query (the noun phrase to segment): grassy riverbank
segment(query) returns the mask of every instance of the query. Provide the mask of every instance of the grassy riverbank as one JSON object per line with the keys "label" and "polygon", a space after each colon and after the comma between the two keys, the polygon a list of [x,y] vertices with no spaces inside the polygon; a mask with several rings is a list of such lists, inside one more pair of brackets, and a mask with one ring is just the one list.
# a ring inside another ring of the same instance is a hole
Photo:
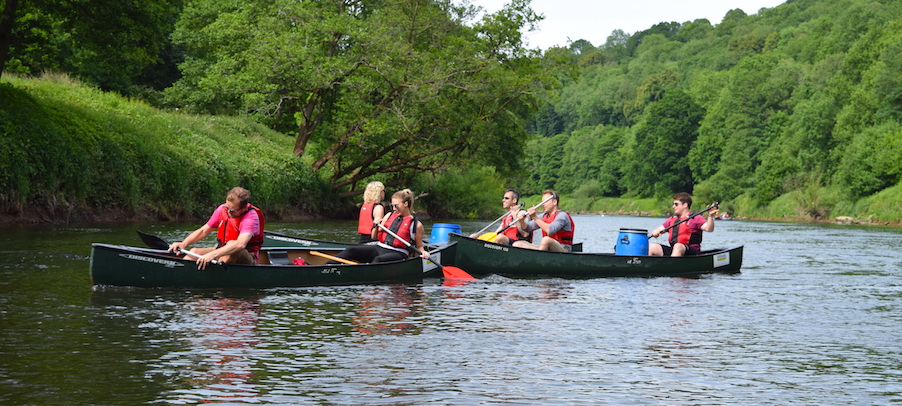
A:
{"label": "grassy riverbank", "polygon": [[337,201],[327,184],[312,173],[307,163],[291,154],[293,139],[245,119],[233,117],[197,116],[161,111],[143,103],[75,83],[66,76],[46,75],[39,79],[22,79],[5,75],[0,87],[0,124],[5,147],[0,152],[0,208],[6,221],[43,222],[197,218],[207,215],[212,204],[224,200],[224,191],[237,184],[252,190],[253,202],[267,208],[268,215],[277,217],[303,213],[318,214],[334,208],[327,203]]}

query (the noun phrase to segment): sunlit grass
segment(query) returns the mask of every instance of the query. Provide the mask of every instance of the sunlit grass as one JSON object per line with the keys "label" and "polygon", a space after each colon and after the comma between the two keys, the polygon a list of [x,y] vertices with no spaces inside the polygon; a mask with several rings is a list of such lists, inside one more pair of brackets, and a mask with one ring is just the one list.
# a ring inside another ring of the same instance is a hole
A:
{"label": "sunlit grass", "polygon": [[251,190],[254,202],[271,211],[311,209],[332,192],[309,169],[309,162],[292,155],[293,138],[273,131],[245,117],[199,116],[159,110],[144,103],[84,85],[66,75],[50,73],[38,78],[25,78],[5,75],[0,85],[0,116],[3,122],[2,130],[7,146],[0,154],[0,166],[10,168],[0,175],[0,199],[8,205],[46,205],[61,212],[98,207],[130,209],[143,215],[150,213],[166,218],[188,215],[196,216],[209,211],[211,205],[220,202],[229,188],[240,185]]}

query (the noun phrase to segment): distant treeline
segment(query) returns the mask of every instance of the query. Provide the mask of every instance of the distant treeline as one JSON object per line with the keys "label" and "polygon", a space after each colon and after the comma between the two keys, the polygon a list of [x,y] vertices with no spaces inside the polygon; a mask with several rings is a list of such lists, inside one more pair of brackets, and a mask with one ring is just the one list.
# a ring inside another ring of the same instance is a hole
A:
{"label": "distant treeline", "polygon": [[582,72],[580,79],[564,86],[560,98],[551,101],[530,128],[541,137],[529,142],[524,167],[531,169],[526,190],[533,192],[549,187],[581,196],[666,196],[675,191],[690,191],[705,201],[732,201],[747,211],[760,210],[782,196],[791,195],[801,212],[815,218],[827,216],[830,211],[852,211],[853,202],[899,185],[902,168],[902,1],[794,0],[751,16],[734,9],[715,27],[705,19],[682,23],[662,23],[631,35],[616,31],[599,47],[583,40],[572,42],[569,51]]}

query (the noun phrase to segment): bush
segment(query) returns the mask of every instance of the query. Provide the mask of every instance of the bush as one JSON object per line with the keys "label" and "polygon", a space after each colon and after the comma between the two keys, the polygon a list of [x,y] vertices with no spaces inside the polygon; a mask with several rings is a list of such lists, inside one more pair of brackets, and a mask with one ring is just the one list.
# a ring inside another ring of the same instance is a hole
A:
{"label": "bush", "polygon": [[505,190],[509,188],[494,170],[488,167],[449,171],[439,175],[424,174],[417,178],[415,187],[429,193],[417,204],[420,209],[426,208],[430,214],[439,218],[495,218],[502,212],[500,198]]}

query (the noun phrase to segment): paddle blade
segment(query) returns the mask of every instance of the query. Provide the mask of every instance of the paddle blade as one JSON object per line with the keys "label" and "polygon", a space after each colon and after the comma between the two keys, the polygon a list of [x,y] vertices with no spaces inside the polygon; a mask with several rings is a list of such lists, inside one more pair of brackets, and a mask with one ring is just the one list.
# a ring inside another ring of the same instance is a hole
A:
{"label": "paddle blade", "polygon": [[145,233],[139,230],[135,230],[143,242],[149,247],[154,249],[165,250],[169,250],[170,244],[158,236]]}
{"label": "paddle blade", "polygon": [[492,242],[494,241],[498,234],[493,232],[489,232],[481,235],[477,238],[480,240]]}
{"label": "paddle blade", "polygon": [[459,268],[451,266],[443,266],[442,270],[444,278],[463,280],[475,280],[477,279],[465,271]]}

